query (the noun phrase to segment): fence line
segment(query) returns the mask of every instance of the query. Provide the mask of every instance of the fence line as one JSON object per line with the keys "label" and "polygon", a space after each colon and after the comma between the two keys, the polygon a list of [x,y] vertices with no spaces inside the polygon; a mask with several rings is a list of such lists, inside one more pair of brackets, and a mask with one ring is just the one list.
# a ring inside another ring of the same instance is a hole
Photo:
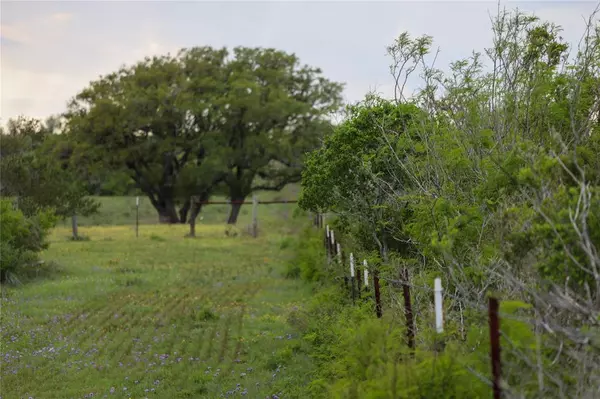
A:
{"label": "fence line", "polygon": [[[231,201],[199,201],[194,203],[204,205],[223,205],[242,204],[240,205],[249,204],[254,204],[254,201],[236,200]],[[298,200],[273,200],[267,201],[257,200],[256,203],[265,205],[268,204],[297,204]]]}
{"label": "fence line", "polygon": [[[407,344],[413,356],[416,345],[415,335],[416,329],[411,298],[411,288],[423,289],[434,293],[435,325],[437,335],[441,336],[443,332],[443,296],[454,297],[443,291],[442,283],[440,278],[435,278],[433,287],[423,286],[416,286],[410,283],[410,276],[407,268],[401,269],[397,280],[380,277],[378,269],[369,271],[368,263],[366,259],[362,262],[364,269],[364,292],[371,296],[368,288],[369,284],[369,276],[372,276],[373,284],[373,295],[375,302],[375,312],[377,317],[381,318],[383,314],[381,301],[380,282],[381,278],[395,286],[402,288],[404,303],[404,312],[407,329]],[[333,229],[328,225],[323,226],[323,214],[316,214],[313,220],[313,226],[324,229],[324,245],[327,257],[327,265],[330,266],[332,262],[336,261],[344,272],[344,287],[348,289],[348,282],[351,282],[351,296],[354,304],[356,299],[355,280],[358,288],[358,298],[362,297],[360,288],[361,274],[353,253],[349,255],[349,268],[346,268],[340,242]],[[492,368],[492,375],[491,382],[494,399],[502,398],[501,373],[501,360],[499,302],[497,298],[489,297],[488,311],[490,346],[490,357]],[[351,276],[346,275],[348,269]]]}

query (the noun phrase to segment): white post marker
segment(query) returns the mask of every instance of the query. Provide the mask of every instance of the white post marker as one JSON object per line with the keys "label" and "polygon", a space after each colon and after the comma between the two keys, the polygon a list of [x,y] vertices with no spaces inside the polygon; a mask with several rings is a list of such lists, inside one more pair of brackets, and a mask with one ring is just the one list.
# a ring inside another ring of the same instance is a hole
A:
{"label": "white post marker", "polygon": [[436,324],[436,329],[437,333],[442,333],[443,331],[442,295],[442,290],[443,292],[441,280],[439,277],[434,280],[434,294],[435,292],[434,300],[435,304]]}
{"label": "white post marker", "polygon": [[329,225],[326,225],[326,236],[329,240],[330,234]]}
{"label": "white post marker", "polygon": [[337,243],[337,255],[341,257],[341,247],[340,243]]}
{"label": "white post marker", "polygon": [[369,275],[368,268],[368,264],[366,258],[363,262],[364,268],[364,283],[365,287],[368,287],[369,283],[368,277]]}
{"label": "white post marker", "polygon": [[354,260],[353,253],[350,253],[350,273],[352,278],[356,277],[355,276]]}
{"label": "white post marker", "polygon": [[331,244],[333,245],[335,243],[335,239],[334,232],[332,229],[330,232]]}
{"label": "white post marker", "polygon": [[139,206],[139,196],[136,196],[136,206],[140,207]]}

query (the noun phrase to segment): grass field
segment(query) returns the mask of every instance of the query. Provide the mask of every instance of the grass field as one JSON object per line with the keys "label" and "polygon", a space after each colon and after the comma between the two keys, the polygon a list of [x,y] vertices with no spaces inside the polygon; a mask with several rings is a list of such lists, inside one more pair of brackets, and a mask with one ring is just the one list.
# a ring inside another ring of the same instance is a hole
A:
{"label": "grass field", "polygon": [[[136,215],[135,197],[94,197],[101,205],[99,212],[88,217],[79,217],[78,222],[81,226],[104,225],[135,225]],[[226,223],[230,208],[228,205],[205,205],[196,223],[217,224]],[[255,193],[259,200],[296,200],[300,186],[291,184],[279,192],[268,191]],[[267,205],[259,205],[259,216],[266,216],[268,221],[281,216],[289,216],[294,208],[292,205],[279,204],[271,204]],[[156,224],[158,220],[157,213],[147,197],[140,196],[140,203],[139,216],[140,224]],[[251,224],[252,205],[243,205],[239,216],[240,224]],[[225,201],[226,197],[214,196],[210,201]],[[68,219],[61,223],[64,227],[70,226],[71,221]],[[249,197],[246,201],[251,202],[253,198]]]}
{"label": "grass field", "polygon": [[[59,273],[17,287],[3,288],[1,323],[1,397],[5,399],[20,398],[150,397],[165,398],[272,397],[302,397],[301,390],[310,378],[311,363],[297,334],[287,322],[287,318],[301,307],[312,289],[301,281],[284,279],[281,272],[290,258],[292,236],[303,222],[291,217],[293,204],[262,210],[261,235],[256,239],[242,233],[233,237],[224,235],[224,225],[199,223],[197,239],[184,238],[188,226],[144,225],[137,240],[131,226],[83,226],[81,232],[90,240],[75,242],[68,240],[69,228],[59,227],[52,234],[50,248],[43,255],[44,261],[59,264]],[[118,207],[118,198],[111,206]]]}

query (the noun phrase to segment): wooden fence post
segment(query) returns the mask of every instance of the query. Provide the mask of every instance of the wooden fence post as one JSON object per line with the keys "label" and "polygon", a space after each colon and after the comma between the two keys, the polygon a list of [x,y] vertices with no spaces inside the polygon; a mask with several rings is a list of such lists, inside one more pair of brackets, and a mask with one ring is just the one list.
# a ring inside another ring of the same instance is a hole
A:
{"label": "wooden fence post", "polygon": [[366,258],[363,262],[364,271],[363,269],[364,275],[364,282],[365,290],[368,290],[369,283],[369,279],[368,264]]}
{"label": "wooden fence post", "polygon": [[344,274],[343,281],[344,279],[344,287],[347,291],[349,289],[348,284],[349,280],[347,276],[344,271],[344,263],[343,254],[340,243],[336,241],[335,244],[335,248],[336,248],[335,252],[336,254],[337,264],[343,272]]}
{"label": "wooden fence post", "polygon": [[326,226],[325,241],[325,246],[327,257],[327,261],[328,267],[331,263],[332,256],[332,252],[331,248],[332,248],[330,239],[332,231],[330,231],[329,226],[329,225]]}
{"label": "wooden fence post", "polygon": [[500,383],[501,379],[501,368],[500,345],[500,326],[498,314],[499,304],[497,298],[489,297],[489,327],[490,331],[491,357],[491,362],[493,378],[493,391],[494,399],[500,399],[502,395]]}
{"label": "wooden fence post", "polygon": [[140,237],[139,236],[139,205],[140,203],[139,196],[136,196],[136,238]]}
{"label": "wooden fence post", "polygon": [[407,268],[403,268],[401,274],[404,301],[405,311],[405,315],[407,331],[407,335],[408,345],[410,349],[414,351],[415,347],[415,336],[413,314],[412,306],[411,301],[409,281],[409,273]]}
{"label": "wooden fence post", "polygon": [[375,295],[376,309],[376,314],[378,318],[382,318],[382,309],[380,293],[380,291],[379,272],[376,270],[373,275],[374,291]]}
{"label": "wooden fence post", "polygon": [[253,195],[253,204],[252,219],[253,217],[252,224],[252,235],[255,239],[257,237],[258,233],[257,211],[258,204],[258,200],[256,195]]}

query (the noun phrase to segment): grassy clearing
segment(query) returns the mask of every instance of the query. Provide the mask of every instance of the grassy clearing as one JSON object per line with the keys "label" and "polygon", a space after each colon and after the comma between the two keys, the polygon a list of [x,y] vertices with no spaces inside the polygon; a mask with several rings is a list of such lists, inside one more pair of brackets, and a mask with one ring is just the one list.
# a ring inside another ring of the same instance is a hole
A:
{"label": "grassy clearing", "polygon": [[[136,215],[135,197],[95,197],[101,205],[98,213],[87,217],[79,217],[78,222],[81,226],[102,225],[135,225]],[[205,205],[196,223],[219,224],[226,222],[230,209],[229,205]],[[267,191],[255,193],[260,200],[294,200],[298,197],[299,185],[288,185],[280,192]],[[277,204],[259,205],[259,217],[264,216],[268,218],[278,218],[290,216],[294,205]],[[140,224],[156,224],[158,220],[157,213],[147,197],[140,196],[140,207],[139,212]],[[239,226],[244,226],[251,223],[252,205],[244,205],[241,210],[239,220]],[[226,201],[224,196],[214,196],[211,201]],[[64,227],[70,226],[71,222],[69,218],[62,223]],[[246,200],[252,202],[251,197]]]}
{"label": "grassy clearing", "polygon": [[[60,264],[60,272],[50,279],[41,279],[19,287],[3,289],[1,335],[1,397],[6,398],[60,398],[107,397],[139,398],[262,397],[279,394],[285,397],[302,397],[301,388],[307,384],[312,366],[300,338],[287,321],[311,293],[309,285],[283,278],[282,274],[290,254],[290,233],[294,232],[292,219],[282,224],[277,210],[271,208],[263,219],[261,236],[256,240],[242,233],[234,237],[226,236],[222,225],[198,225],[199,239],[184,238],[187,226],[144,226],[137,240],[131,226],[97,226],[81,229],[90,241],[68,241],[69,229],[60,227],[53,232],[50,248],[44,255],[45,261]],[[267,234],[265,228],[278,225]]]}

